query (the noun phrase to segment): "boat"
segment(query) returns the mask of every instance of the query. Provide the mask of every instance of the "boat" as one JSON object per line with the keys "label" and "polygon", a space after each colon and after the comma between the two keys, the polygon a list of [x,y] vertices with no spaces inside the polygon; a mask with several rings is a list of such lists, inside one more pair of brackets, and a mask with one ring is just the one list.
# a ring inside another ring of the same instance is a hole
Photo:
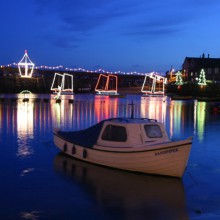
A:
{"label": "boat", "polygon": [[132,114],[131,117],[119,118],[110,118],[102,121],[86,129],[78,131],[66,131],[54,129],[54,143],[61,151],[70,156],[87,162],[108,167],[134,172],[169,176],[181,178],[185,171],[190,153],[192,142],[192,136],[185,140],[173,141],[168,138],[164,125],[156,120],[144,118],[134,118]]}
{"label": "boat", "polygon": [[119,94],[117,90],[118,84],[118,77],[115,75],[110,74],[106,75],[104,74],[100,74],[96,85],[95,90],[97,93],[97,95],[104,95],[113,97],[114,96],[118,96]]}

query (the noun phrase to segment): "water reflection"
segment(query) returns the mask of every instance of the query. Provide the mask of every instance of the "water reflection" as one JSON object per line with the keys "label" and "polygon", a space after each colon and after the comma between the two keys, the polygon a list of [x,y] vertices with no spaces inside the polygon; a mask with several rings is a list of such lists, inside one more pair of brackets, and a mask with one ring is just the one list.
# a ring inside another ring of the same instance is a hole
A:
{"label": "water reflection", "polygon": [[33,127],[34,113],[33,108],[34,110],[34,104],[31,102],[24,102],[21,100],[19,100],[17,104],[17,134],[18,142],[17,140],[18,145],[18,149],[17,154],[18,157],[24,157],[29,156],[34,153],[32,152],[34,151],[32,147],[28,144],[28,139],[33,139]]}
{"label": "water reflection", "polygon": [[23,219],[33,220],[37,220],[41,218],[40,217],[41,212],[37,211],[32,211],[30,212],[22,212],[20,213],[20,217]]}
{"label": "water reflection", "polygon": [[96,95],[94,101],[94,110],[95,116],[97,119],[99,121],[106,118],[109,118],[110,114],[112,117],[116,117],[117,113],[118,101],[118,99],[115,99],[114,102],[109,102],[113,100],[111,99],[107,96],[100,96]]}
{"label": "water reflection", "polygon": [[34,171],[36,169],[32,168],[28,168],[23,170],[22,171],[20,174],[21,178],[23,176],[25,176]]}
{"label": "water reflection", "polygon": [[59,128],[74,129],[82,129],[90,126],[104,119],[112,117],[130,117],[132,109],[131,103],[134,103],[133,109],[134,117],[151,118],[156,118],[157,120],[165,123],[166,119],[167,107],[166,108],[167,103],[162,101],[158,98],[147,97],[142,99],[141,96],[128,99],[109,98],[108,96],[99,96],[95,95],[87,99],[75,99],[73,104],[70,104],[68,101],[62,100],[61,103],[57,103],[51,102],[52,117],[54,121],[54,126]]}
{"label": "water reflection", "polygon": [[[170,136],[171,138],[175,137],[182,138],[185,136],[182,136],[184,129],[184,128],[189,127],[193,128],[189,135],[192,136],[193,134],[194,113],[194,102],[178,101],[171,101],[170,100],[169,105],[167,105],[167,112],[166,119],[169,120],[167,123],[169,126],[169,130]],[[192,126],[188,126],[191,125],[192,123]],[[187,122],[188,124],[188,125],[186,124]]]}
{"label": "water reflection", "polygon": [[[129,117],[131,113],[131,103],[134,102],[134,117],[156,118],[159,122],[164,122],[171,138],[183,138],[194,135],[193,147],[189,163],[189,168],[183,180],[188,198],[187,203],[189,211],[195,210],[214,211],[218,209],[219,189],[219,175],[218,140],[217,132],[219,125],[220,117],[219,113],[213,114],[208,111],[210,103],[191,101],[172,101],[167,98],[164,103],[160,98],[151,97],[144,99],[140,96],[128,96],[124,99],[104,97],[98,97],[94,95],[75,95],[72,104],[66,97],[62,97],[61,103],[58,103],[48,95],[37,95],[33,98],[29,97],[29,102],[24,102],[15,95],[5,95],[5,101],[0,100],[0,145],[3,156],[0,161],[3,176],[1,188],[2,199],[6,198],[7,202],[2,202],[2,210],[10,210],[17,220],[18,211],[22,218],[38,218],[40,214],[37,210],[53,215],[55,210],[61,210],[69,216],[79,211],[81,215],[87,208],[102,219],[188,219],[185,207],[184,189],[181,182],[177,180],[135,174],[117,171],[85,164],[57,155],[58,151],[53,143],[53,129],[57,127],[73,130],[86,128],[106,118],[113,117]],[[54,170],[50,162],[55,158],[55,169],[65,176],[54,175]],[[69,188],[77,191],[75,195],[67,193]],[[11,201],[13,201],[16,208],[12,208]],[[83,219],[97,219],[90,216]],[[81,183],[76,186],[72,187],[76,182]]]}
{"label": "water reflection", "polygon": [[156,119],[161,122],[164,123],[166,122],[166,107],[167,103],[164,101],[163,97],[144,97],[144,95],[141,99],[141,107],[140,105],[141,110],[140,117],[146,118],[144,117],[148,116],[147,117],[152,119]]}
{"label": "water reflection", "polygon": [[34,104],[31,102],[23,102],[19,100],[17,104],[17,125],[18,137],[20,137],[25,134],[33,134],[33,121],[34,117],[33,114]]}
{"label": "water reflection", "polygon": [[195,110],[194,119],[195,123],[194,121],[194,127],[196,131],[197,129],[198,137],[199,142],[202,142],[204,138],[205,127],[206,111],[206,104],[208,103],[204,102],[195,102],[194,108]]}
{"label": "water reflection", "polygon": [[115,219],[144,219],[156,219],[162,219],[166,220],[179,219],[189,219],[186,210],[183,184],[179,179],[142,175],[136,174],[105,168],[80,161],[68,157],[58,153],[54,161],[55,170],[67,177],[70,177],[73,182],[80,183],[81,189],[87,193],[95,202],[97,206],[101,208],[107,216],[110,216]]}
{"label": "water reflection", "polygon": [[[153,97],[129,96],[125,99],[111,98],[107,96],[87,95],[74,95],[74,101],[70,104],[68,97],[62,95],[62,99],[60,103],[56,103],[56,100],[52,96],[44,95],[46,96],[40,95],[29,100],[29,102],[23,102],[21,98],[14,101],[11,98],[4,102],[0,102],[0,133],[17,134],[20,142],[20,147],[28,138],[32,140],[36,129],[43,133],[52,128],[58,128],[70,130],[83,129],[88,127],[104,119],[111,117],[131,117],[131,103],[133,102],[134,117],[154,118],[166,125],[171,138],[176,137],[180,137],[183,133],[184,128],[187,127],[186,123],[192,123],[192,131],[190,135],[198,135],[200,141],[203,141],[205,129],[207,103],[201,102],[171,101],[167,97],[164,102],[163,97]],[[48,98],[48,102],[43,101],[44,97]],[[25,149],[18,153],[20,154],[25,153]],[[36,102],[37,97],[40,101]]]}

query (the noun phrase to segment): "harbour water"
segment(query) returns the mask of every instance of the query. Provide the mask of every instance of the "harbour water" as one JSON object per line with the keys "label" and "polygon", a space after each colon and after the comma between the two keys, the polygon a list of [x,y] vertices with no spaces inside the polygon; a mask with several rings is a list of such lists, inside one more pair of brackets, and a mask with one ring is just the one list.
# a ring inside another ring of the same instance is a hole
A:
{"label": "harbour water", "polygon": [[[220,142],[219,138],[220,114],[211,112],[210,107],[211,103],[193,101],[172,101],[168,96],[164,99],[159,97],[143,97],[139,95],[128,95],[124,98],[110,98],[106,96],[88,95],[80,95],[62,96],[61,102],[57,104],[52,95],[31,95],[25,101],[23,95],[2,95],[0,99],[0,176],[0,219],[65,219],[100,220],[104,219],[137,220],[147,219],[158,220],[216,219],[220,219]],[[134,117],[143,117],[155,119],[165,124],[169,135],[173,139],[183,139],[193,135],[193,144],[188,166],[182,180],[173,178],[138,174],[105,168],[75,160],[60,153],[53,143],[53,129],[58,128],[69,130],[76,130],[86,128],[105,118],[131,116],[131,102],[134,102]]]}

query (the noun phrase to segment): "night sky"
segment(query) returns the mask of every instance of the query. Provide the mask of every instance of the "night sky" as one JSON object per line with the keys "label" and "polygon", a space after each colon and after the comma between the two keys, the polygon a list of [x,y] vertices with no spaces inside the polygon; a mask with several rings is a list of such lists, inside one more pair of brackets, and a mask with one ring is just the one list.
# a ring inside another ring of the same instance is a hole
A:
{"label": "night sky", "polygon": [[24,54],[24,50],[28,50],[29,58],[38,66],[44,65],[51,66],[56,66],[61,65],[71,68],[76,68],[81,67],[90,70],[101,68],[107,71],[126,71],[149,72],[153,71],[162,72],[169,70],[172,65],[175,70],[180,69],[185,57],[199,57],[204,53],[216,58],[220,57],[220,0],[155,0],[151,1],[143,0],[30,0],[8,0],[1,2],[0,25],[1,23],[0,42],[0,65],[4,65],[20,61]]}

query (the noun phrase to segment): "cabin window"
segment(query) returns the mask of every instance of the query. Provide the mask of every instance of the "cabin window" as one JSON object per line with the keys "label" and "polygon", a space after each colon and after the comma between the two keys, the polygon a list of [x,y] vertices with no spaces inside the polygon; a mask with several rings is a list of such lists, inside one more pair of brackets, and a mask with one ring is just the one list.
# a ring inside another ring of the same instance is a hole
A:
{"label": "cabin window", "polygon": [[121,126],[109,125],[107,125],[102,135],[102,138],[103,140],[112,141],[125,142],[127,139],[127,135],[125,127]]}
{"label": "cabin window", "polygon": [[149,138],[161,138],[163,136],[162,133],[162,132],[159,126],[157,125],[145,125],[144,127],[146,134]]}

